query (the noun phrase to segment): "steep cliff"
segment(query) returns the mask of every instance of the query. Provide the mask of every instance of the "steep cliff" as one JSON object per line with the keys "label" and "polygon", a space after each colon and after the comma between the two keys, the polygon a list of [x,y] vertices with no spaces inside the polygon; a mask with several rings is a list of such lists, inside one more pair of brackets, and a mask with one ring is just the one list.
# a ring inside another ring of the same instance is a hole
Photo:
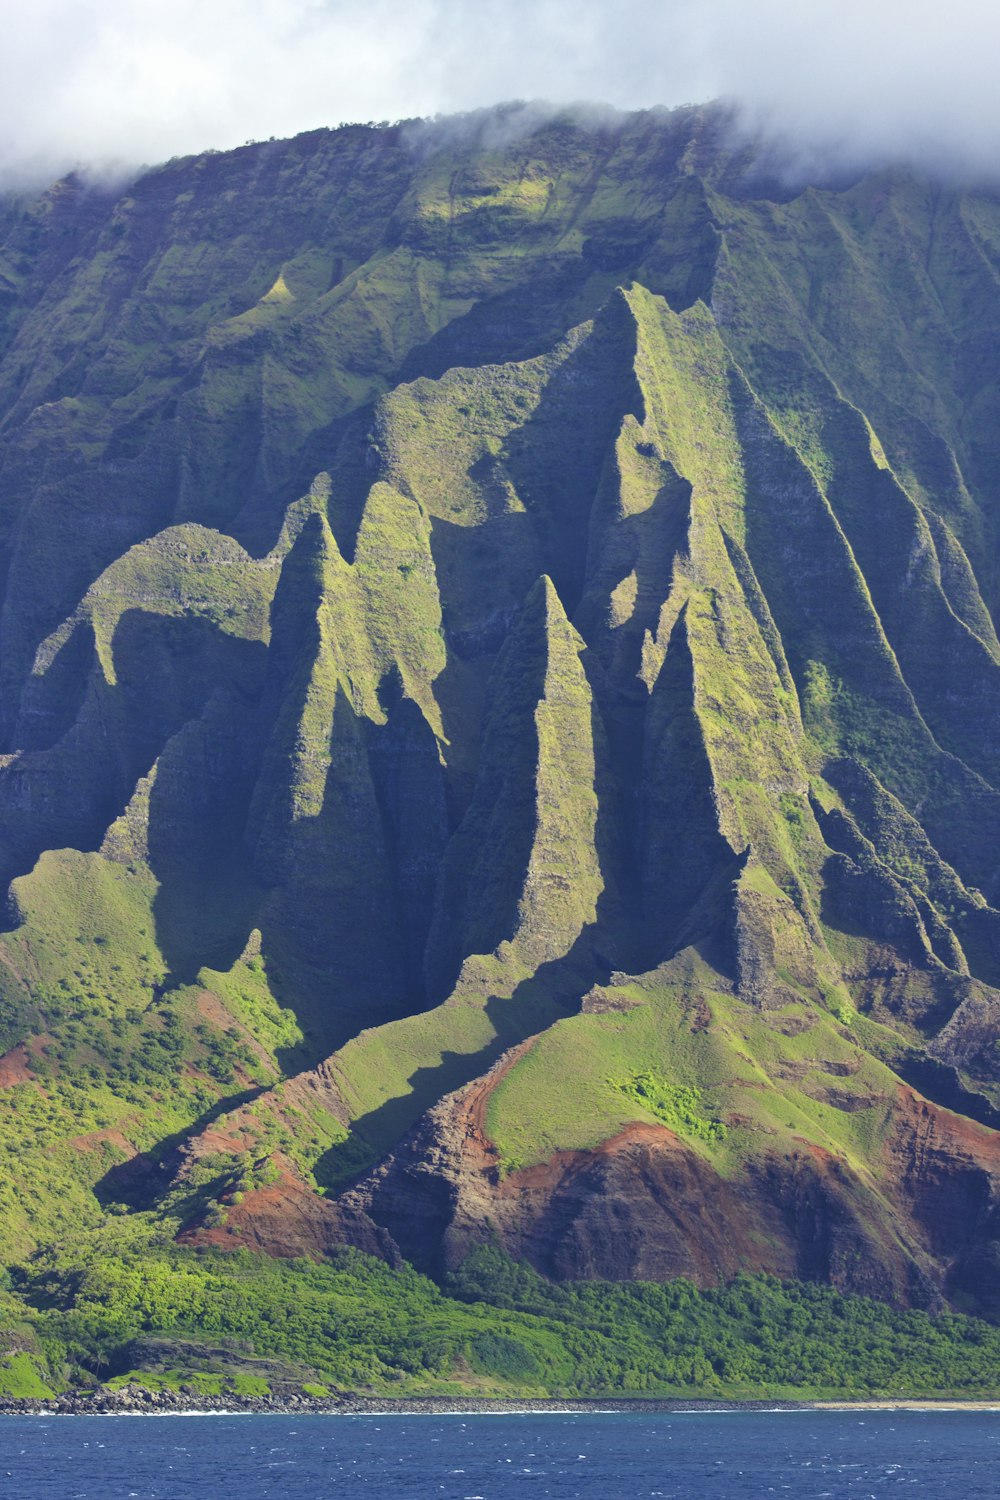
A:
{"label": "steep cliff", "polygon": [[319,1256],[344,1243],[441,1274],[493,1243],[552,1278],[725,1280],[743,1268],[820,1281],[901,1304],[1000,1307],[1000,760],[999,387],[1000,201],[893,168],[838,187],[774,188],[711,108],[497,129],[497,119],[332,131],[171,163],[115,190],[69,179],[6,212],[0,270],[0,876],[6,896],[0,947],[0,1235],[7,1261],[126,1213],[191,1243]]}

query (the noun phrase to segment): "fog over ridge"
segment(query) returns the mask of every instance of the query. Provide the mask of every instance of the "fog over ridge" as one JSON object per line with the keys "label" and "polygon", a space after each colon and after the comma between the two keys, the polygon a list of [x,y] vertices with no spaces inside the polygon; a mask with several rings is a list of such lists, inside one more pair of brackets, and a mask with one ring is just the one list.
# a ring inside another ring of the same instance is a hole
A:
{"label": "fog over ridge", "polygon": [[166,7],[148,0],[37,0],[28,11],[19,0],[0,0],[5,42],[0,57],[0,183],[41,182],[72,165],[136,164],[349,121],[410,117],[469,110],[510,98],[590,99],[626,109],[726,98],[735,101],[748,128],[781,138],[787,159],[807,171],[904,157],[973,176],[1000,177],[1000,118],[995,75],[1000,46],[1000,12],[979,0],[870,0],[798,0],[509,0],[320,0],[174,0]]}

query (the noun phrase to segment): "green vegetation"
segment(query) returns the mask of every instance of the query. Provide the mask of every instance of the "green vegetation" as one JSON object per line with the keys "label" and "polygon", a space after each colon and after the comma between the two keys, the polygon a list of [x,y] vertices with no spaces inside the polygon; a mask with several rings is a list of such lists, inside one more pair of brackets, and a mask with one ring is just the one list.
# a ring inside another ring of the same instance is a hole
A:
{"label": "green vegetation", "polygon": [[42,1378],[39,1372],[38,1362],[27,1353],[21,1352],[0,1358],[0,1396],[15,1399],[46,1399],[51,1397],[53,1393],[50,1387]]}
{"label": "green vegetation", "polygon": [[646,1072],[633,1074],[626,1078],[610,1080],[612,1086],[642,1110],[653,1115],[662,1123],[684,1135],[705,1141],[725,1140],[726,1127],[722,1122],[706,1115],[702,1090],[696,1087],[670,1084],[653,1074]]}
{"label": "green vegetation", "polygon": [[712,986],[711,970],[685,955],[660,973],[599,991],[607,1008],[557,1021],[516,1060],[490,1094],[486,1124],[507,1172],[548,1159],[555,1151],[593,1148],[638,1121],[655,1121],[676,1132],[697,1151],[706,1152],[717,1170],[728,1176],[765,1141],[781,1140],[788,1151],[807,1138],[844,1160],[863,1166],[880,1145],[896,1080],[886,1067],[861,1050],[833,1016],[799,1000],[764,1015]]}
{"label": "green vegetation", "polygon": [[[475,1251],[442,1290],[411,1270],[395,1271],[353,1251],[338,1252],[327,1265],[271,1261],[249,1254],[184,1253],[147,1244],[59,1265],[53,1255],[15,1272],[15,1282],[44,1354],[12,1356],[2,1377],[10,1394],[45,1396],[40,1366],[53,1390],[98,1376],[111,1384],[254,1395],[281,1388],[318,1395],[349,1389],[392,1396],[465,1394],[582,1396],[663,1395],[796,1398],[906,1396],[985,1397],[995,1395],[1000,1332],[974,1318],[907,1313],[821,1287],[784,1284],[769,1277],[744,1277],[715,1291],[700,1291],[683,1279],[667,1285],[580,1283],[556,1287],[491,1248]],[[129,1363],[138,1350],[156,1366]]]}

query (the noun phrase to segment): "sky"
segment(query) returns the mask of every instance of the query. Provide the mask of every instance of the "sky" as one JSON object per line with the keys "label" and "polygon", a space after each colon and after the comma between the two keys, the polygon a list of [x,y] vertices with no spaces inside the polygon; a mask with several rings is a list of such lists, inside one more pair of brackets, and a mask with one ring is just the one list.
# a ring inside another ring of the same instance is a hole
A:
{"label": "sky", "polygon": [[851,165],[895,157],[917,158],[975,175],[1000,176],[1000,7],[978,0],[612,0],[258,0],[0,0],[0,183],[47,179],[70,166],[123,167],[349,121],[408,118],[473,109],[512,99],[603,102],[627,109],[729,98],[749,124],[784,138],[792,156]]}

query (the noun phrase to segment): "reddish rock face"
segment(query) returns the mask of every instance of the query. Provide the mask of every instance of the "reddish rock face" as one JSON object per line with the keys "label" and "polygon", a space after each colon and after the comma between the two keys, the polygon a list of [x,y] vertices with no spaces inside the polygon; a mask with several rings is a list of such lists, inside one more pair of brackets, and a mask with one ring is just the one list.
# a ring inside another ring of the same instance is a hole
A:
{"label": "reddish rock face", "polygon": [[308,1257],[320,1260],[338,1246],[348,1244],[394,1263],[399,1259],[390,1236],[356,1210],[329,1202],[313,1192],[287,1164],[283,1164],[277,1182],[249,1191],[240,1203],[227,1207],[225,1225],[210,1228],[196,1224],[187,1227],[178,1237],[180,1243],[194,1247],[207,1246],[222,1250],[249,1249],[280,1258]]}
{"label": "reddish rock face", "polygon": [[990,1296],[994,1244],[1000,1233],[994,1202],[1000,1175],[1000,1139],[990,1130],[952,1114],[900,1086],[882,1183],[865,1182],[843,1161],[807,1143],[790,1153],[764,1152],[727,1179],[666,1127],[638,1122],[591,1151],[558,1152],[546,1162],[504,1175],[482,1125],[490,1093],[522,1049],[514,1049],[487,1075],[434,1107],[383,1164],[334,1202],[321,1200],[286,1173],[276,1186],[250,1194],[230,1215],[227,1228],[188,1235],[190,1242],[251,1246],[275,1254],[321,1254],[343,1242],[381,1255],[400,1255],[436,1275],[456,1266],[474,1245],[492,1241],[553,1279],[667,1279],[683,1275],[701,1285],[713,1285],[746,1270],[816,1280],[904,1305],[936,1305],[946,1294],[961,1295],[978,1276],[977,1296]]}
{"label": "reddish rock face", "polygon": [[1000,1138],[994,1131],[928,1102],[909,1088],[900,1087],[895,1131],[887,1149],[891,1185],[901,1206],[939,1272],[947,1295],[963,1305],[974,1305],[994,1316],[1000,1303]]}
{"label": "reddish rock face", "polygon": [[28,1049],[22,1042],[1,1057],[0,1058],[0,1088],[12,1087],[18,1084],[33,1081],[34,1076],[30,1069]]}
{"label": "reddish rock face", "polygon": [[[592,1150],[560,1151],[544,1162],[505,1174],[485,1125],[492,1092],[534,1042],[531,1038],[505,1054],[486,1074],[435,1104],[381,1164],[337,1198],[319,1197],[280,1154],[278,1180],[228,1205],[222,1227],[188,1226],[181,1242],[227,1249],[242,1247],[277,1256],[321,1258],[345,1244],[394,1262],[405,1259],[436,1276],[456,1267],[473,1247],[491,1241],[552,1279],[665,1280],[681,1276],[707,1287],[746,1271],[819,1281],[902,1305],[935,1306],[950,1298],[963,1306],[1000,1307],[999,1133],[929,1101],[903,1083],[896,1090],[879,1171],[865,1177],[843,1159],[801,1138],[789,1151],[767,1146],[725,1177],[703,1156],[662,1124],[635,1122]],[[225,1128],[209,1127],[188,1150],[188,1160],[212,1151],[240,1155],[250,1143],[236,1114]]]}

